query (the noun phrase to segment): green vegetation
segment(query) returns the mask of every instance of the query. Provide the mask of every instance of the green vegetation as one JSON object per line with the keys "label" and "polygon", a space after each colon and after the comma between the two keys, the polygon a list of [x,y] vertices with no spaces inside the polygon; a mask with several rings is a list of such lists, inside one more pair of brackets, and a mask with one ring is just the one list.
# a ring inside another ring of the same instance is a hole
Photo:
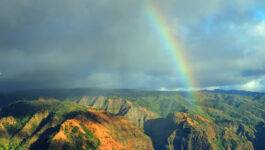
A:
{"label": "green vegetation", "polygon": [[162,117],[166,117],[169,113],[174,112],[187,112],[193,114],[200,115],[206,118],[214,121],[219,124],[224,124],[222,123],[230,122],[235,124],[242,123],[247,124],[253,126],[259,122],[264,121],[265,117],[265,105],[259,102],[263,102],[264,97],[257,98],[257,96],[250,96],[228,95],[224,94],[204,93],[200,92],[196,93],[196,99],[189,99],[175,91],[175,95],[171,93],[164,93],[160,95],[152,96],[143,96],[127,97],[128,100],[132,101],[135,106],[142,106],[154,112]]}
{"label": "green vegetation", "polygon": [[87,149],[96,150],[100,144],[99,138],[98,140],[93,134],[87,127],[82,124],[79,124],[85,132],[85,133],[80,132],[80,130],[78,126],[73,127],[72,132],[73,133],[69,133],[69,130],[67,126],[66,126],[65,130],[66,136],[70,139],[68,140],[72,142],[70,143],[68,142],[64,144],[64,149],[83,149],[82,145],[83,146],[84,144]]}
{"label": "green vegetation", "polygon": [[77,133],[79,130],[80,129],[76,126],[75,126],[72,131],[73,133]]}
{"label": "green vegetation", "polygon": [[6,122],[3,123],[3,126],[7,129],[8,133],[13,134],[14,134],[20,130],[27,122],[30,118],[30,116],[27,116],[23,117],[17,117],[15,118],[16,122],[13,126],[13,124],[10,124]]}
{"label": "green vegetation", "polygon": [[[44,127],[50,130],[45,130],[50,137],[46,138],[46,133],[42,135],[43,140],[49,143],[53,137],[54,133],[58,131],[57,127],[67,119],[87,110],[85,106],[76,105],[72,102],[78,102],[85,96],[91,102],[95,100],[100,96],[114,100],[122,99],[130,101],[134,107],[144,107],[162,117],[157,120],[150,121],[152,127],[156,124],[158,129],[150,131],[150,136],[154,138],[154,135],[160,136],[166,134],[157,141],[163,148],[172,146],[164,144],[171,140],[186,143],[188,138],[195,139],[199,137],[199,142],[207,143],[206,133],[211,132],[215,132],[216,138],[209,138],[209,140],[219,150],[230,149],[259,149],[265,146],[263,138],[265,134],[264,126],[265,118],[265,95],[249,95],[245,96],[239,95],[204,92],[198,92],[194,93],[195,99],[190,99],[186,92],[170,92],[148,91],[118,91],[102,93],[98,92],[85,94],[60,95],[54,96],[64,101],[63,103],[54,100],[40,101],[26,101],[14,103],[2,108],[0,112],[0,118],[11,116],[15,119],[15,125],[4,121],[3,125],[7,132],[0,131],[0,133],[4,133],[0,137],[0,142],[6,137],[11,137],[4,143],[0,144],[0,149],[11,149],[24,148],[33,133],[37,133]],[[70,138],[72,142],[64,143],[64,147],[70,149],[74,148],[79,149],[83,145],[87,145],[87,148],[96,149],[100,144],[99,140],[95,138],[94,134],[82,124],[78,126],[65,127],[64,133]],[[166,117],[173,112],[183,112],[188,113],[190,118],[197,121],[202,128],[201,131],[197,131],[184,123],[183,127],[179,125],[174,126]],[[32,131],[28,134],[22,134],[24,140],[19,139],[19,132],[35,114],[41,111],[48,111],[50,117],[47,117],[39,127],[33,127],[37,131]],[[119,104],[119,106],[105,107],[103,109],[109,109],[112,111],[119,111],[119,107],[124,104]],[[210,120],[211,124],[202,119],[195,117],[200,116],[208,120]],[[178,132],[181,136],[175,136],[171,131]],[[166,128],[171,128],[173,130],[165,131]],[[154,133],[161,130],[162,134]],[[84,133],[80,132],[81,128],[86,132]],[[207,128],[211,125],[212,129]],[[151,123],[153,121],[156,123]],[[191,135],[187,133],[192,133]]]}
{"label": "green vegetation", "polygon": [[[162,118],[166,118],[170,113],[175,112],[183,112],[191,114],[198,115],[210,121],[214,124],[213,127],[216,133],[219,137],[211,140],[216,147],[223,149],[229,149],[227,148],[235,149],[243,145],[244,149],[250,149],[255,147],[255,135],[258,134],[256,127],[260,122],[264,122],[265,118],[265,96],[245,96],[228,94],[224,94],[205,92],[195,92],[194,95],[196,95],[194,99],[189,98],[185,92],[142,92],[129,92],[121,94],[115,94],[108,96],[104,97],[104,99],[110,98],[114,100],[122,98],[122,99],[131,101],[135,107],[142,106],[155,113]],[[190,117],[198,122],[198,123],[205,128],[205,132],[209,132],[208,129],[207,124],[205,121],[195,117],[192,115]],[[236,130],[238,130],[239,125],[247,126],[248,130],[240,132]],[[87,96],[87,101],[93,101],[97,99],[97,96]],[[235,139],[225,137],[227,136],[233,136]],[[229,129],[228,131],[225,131],[225,127]],[[254,144],[252,147],[250,143]]]}
{"label": "green vegetation", "polygon": [[[0,149],[25,149],[29,148],[29,144],[27,147],[27,143],[33,134],[41,130],[45,126],[51,129],[51,131],[47,130],[47,135],[43,132],[43,140],[46,139],[48,143],[54,136],[56,132],[56,128],[55,127],[59,125],[63,122],[68,118],[74,117],[74,115],[80,112],[86,112],[87,108],[84,106],[77,105],[72,102],[65,102],[63,103],[59,101],[53,100],[49,100],[47,101],[20,101],[2,108],[0,112],[0,118],[13,117],[14,121],[10,118],[6,118],[11,122],[15,122],[10,124],[8,121],[2,123],[6,130],[8,135],[2,138],[6,142],[0,145]],[[21,132],[22,129],[35,114],[41,112],[47,112],[50,114],[45,118],[38,118],[44,120],[38,125],[32,124],[29,126],[33,129],[25,132]],[[73,130],[73,132],[77,133],[79,129],[76,126]],[[69,132],[68,127],[65,131],[66,133]],[[11,136],[13,138],[7,138]]]}
{"label": "green vegetation", "polygon": [[8,144],[0,144],[0,150],[8,150]]}
{"label": "green vegetation", "polygon": [[82,124],[80,124],[86,133],[85,136],[86,138],[90,139],[94,138],[94,136],[92,132],[88,129],[87,128],[87,127]]}
{"label": "green vegetation", "polygon": [[[140,106],[144,107],[160,116],[164,118],[171,112],[184,112],[203,116],[205,118],[212,120],[217,123],[221,124],[230,122],[235,124],[242,123],[252,126],[265,119],[265,107],[263,103],[265,102],[265,96],[246,96],[223,94],[219,94],[203,92],[199,92],[195,93],[195,99],[190,99],[185,92],[125,92],[127,93],[109,94],[108,98],[117,99],[122,98],[122,99],[131,101],[135,107]],[[95,99],[95,96],[87,96],[89,102]]]}
{"label": "green vegetation", "polygon": [[67,125],[65,128],[65,134],[68,135],[69,134],[69,130]]}

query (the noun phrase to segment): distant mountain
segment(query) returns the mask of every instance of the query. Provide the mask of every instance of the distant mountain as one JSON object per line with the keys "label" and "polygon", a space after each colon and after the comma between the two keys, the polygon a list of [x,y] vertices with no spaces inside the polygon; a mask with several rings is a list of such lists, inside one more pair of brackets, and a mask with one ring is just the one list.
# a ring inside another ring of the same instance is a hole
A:
{"label": "distant mountain", "polygon": [[5,107],[0,111],[0,149],[8,149],[12,150],[19,149],[33,149],[31,150],[58,149],[98,149],[102,150],[109,149],[153,149],[151,140],[140,129],[120,116],[101,111],[97,111],[87,107],[69,102],[61,102],[53,100],[41,100],[43,101],[18,102]]}
{"label": "distant mountain", "polygon": [[[77,88],[75,89],[51,89],[29,90],[24,91],[6,92],[0,92],[0,107],[14,102],[20,100],[30,100],[37,99],[41,97],[47,98],[52,97],[61,100],[65,100],[69,99],[74,100],[78,100],[84,96],[113,96],[125,98],[130,97],[136,97],[153,96],[166,95],[164,96],[173,95],[180,95],[184,97],[188,95],[188,91],[151,91],[143,90],[121,89],[107,89],[85,88]],[[246,96],[252,96],[261,95],[259,96],[265,95],[265,93],[259,92],[242,91],[232,90],[226,90],[219,89],[215,90],[212,90],[214,91],[208,90],[198,91],[198,92],[222,94],[228,94]]]}
{"label": "distant mountain", "polygon": [[0,107],[5,105],[10,104],[19,100],[33,100],[41,98],[39,97],[50,98],[50,97],[61,100],[65,100],[69,99],[74,100],[79,99],[84,96],[108,96],[117,95],[121,96],[136,95],[139,91],[134,90],[120,89],[106,89],[86,88],[77,88],[75,89],[49,89],[29,90],[22,91],[6,92],[0,92]]}
{"label": "distant mountain", "polygon": [[214,90],[204,90],[204,92],[216,93],[225,94],[231,94],[245,96],[250,96],[261,95],[265,95],[265,93],[263,92],[253,92],[249,91],[235,90],[226,90],[220,89],[216,89]]}

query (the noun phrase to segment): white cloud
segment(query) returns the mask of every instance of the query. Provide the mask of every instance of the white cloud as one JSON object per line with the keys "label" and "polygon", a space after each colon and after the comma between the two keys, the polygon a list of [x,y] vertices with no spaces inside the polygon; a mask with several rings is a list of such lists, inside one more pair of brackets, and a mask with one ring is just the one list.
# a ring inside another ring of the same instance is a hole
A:
{"label": "white cloud", "polygon": [[265,22],[263,21],[259,23],[252,27],[252,29],[250,31],[252,35],[258,37],[263,38],[264,41],[265,39]]}
{"label": "white cloud", "polygon": [[162,87],[158,90],[161,91],[168,91],[169,89]]}
{"label": "white cloud", "polygon": [[265,84],[264,86],[263,82],[265,79],[265,77],[261,78],[253,80],[252,80],[244,84],[238,86],[237,89],[241,90],[252,91],[257,91],[264,92],[265,88]]}

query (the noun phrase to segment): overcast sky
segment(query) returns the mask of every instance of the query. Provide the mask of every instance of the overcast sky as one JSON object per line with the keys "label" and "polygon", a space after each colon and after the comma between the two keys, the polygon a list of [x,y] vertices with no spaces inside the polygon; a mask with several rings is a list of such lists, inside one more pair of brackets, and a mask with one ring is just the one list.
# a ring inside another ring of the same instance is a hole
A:
{"label": "overcast sky", "polygon": [[176,89],[183,88],[182,82],[171,55],[165,48],[158,35],[146,15],[146,5],[156,6],[168,22],[167,26],[185,47],[185,53],[193,71],[192,77],[198,84],[199,88],[219,88],[258,91],[265,91],[265,1],[259,0],[156,0],[149,1],[137,0],[33,0],[0,0],[0,90],[14,90],[56,88],[96,87],[105,88],[161,89]]}

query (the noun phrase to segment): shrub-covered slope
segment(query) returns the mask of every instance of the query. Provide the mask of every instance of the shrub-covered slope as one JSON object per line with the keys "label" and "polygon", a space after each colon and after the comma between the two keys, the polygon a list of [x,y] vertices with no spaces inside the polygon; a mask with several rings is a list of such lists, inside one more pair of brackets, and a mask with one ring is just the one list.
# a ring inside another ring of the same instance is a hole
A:
{"label": "shrub-covered slope", "polygon": [[1,109],[0,114],[0,149],[80,149],[147,149],[153,149],[150,138],[144,134],[142,130],[137,127],[120,116],[101,111],[97,111],[87,107],[69,102],[61,102],[54,100],[44,101],[25,101],[12,104]]}

